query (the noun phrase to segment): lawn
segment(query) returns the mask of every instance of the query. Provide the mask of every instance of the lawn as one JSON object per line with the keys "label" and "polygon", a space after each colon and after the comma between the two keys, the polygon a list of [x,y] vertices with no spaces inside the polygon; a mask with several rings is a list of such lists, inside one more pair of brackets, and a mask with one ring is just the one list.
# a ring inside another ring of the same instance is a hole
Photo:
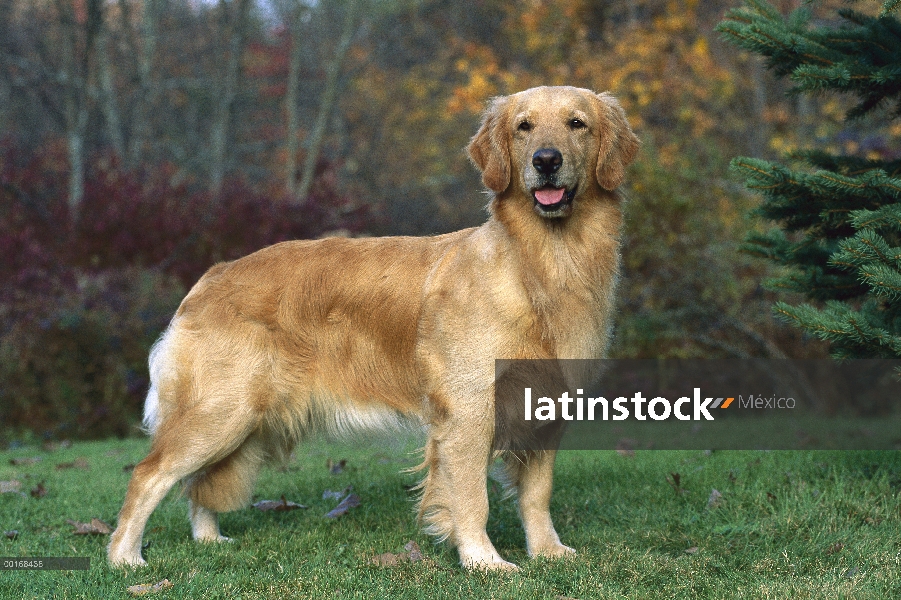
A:
{"label": "lawn", "polygon": [[[174,490],[151,517],[145,537],[146,569],[112,569],[105,564],[106,534],[76,535],[69,521],[88,522],[95,517],[113,526],[129,477],[129,468],[147,452],[147,440],[77,442],[67,447],[23,446],[0,454],[0,557],[87,556],[92,561],[88,571],[0,571],[0,598],[130,598],[129,586],[168,580],[173,586],[144,596],[148,598],[698,598],[901,598],[901,454],[894,452],[637,451],[569,451],[559,455],[552,512],[562,540],[580,551],[576,558],[559,561],[527,559],[514,501],[501,499],[498,486],[491,483],[489,533],[502,555],[523,567],[517,574],[463,572],[453,551],[421,534],[412,514],[414,474],[400,472],[418,462],[413,440],[374,440],[361,447],[317,442],[301,446],[290,464],[262,472],[255,499],[289,500],[309,507],[290,511],[261,511],[252,507],[221,516],[222,533],[235,538],[231,544],[201,545],[191,542],[186,501]],[[339,503],[322,492],[344,490],[350,485],[362,503],[335,520],[324,516]],[[415,540],[424,559],[405,561],[404,545]],[[402,559],[383,565],[387,553]]]}

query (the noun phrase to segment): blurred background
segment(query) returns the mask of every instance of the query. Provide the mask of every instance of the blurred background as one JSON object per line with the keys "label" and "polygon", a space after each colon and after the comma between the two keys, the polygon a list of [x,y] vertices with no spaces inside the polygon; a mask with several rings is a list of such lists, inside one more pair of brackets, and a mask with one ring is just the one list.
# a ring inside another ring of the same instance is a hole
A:
{"label": "blurred background", "polygon": [[[764,226],[750,214],[760,199],[746,191],[727,165],[738,154],[772,159],[810,145],[875,158],[892,158],[901,130],[868,130],[865,123],[845,124],[842,100],[785,95],[789,84],[775,79],[759,59],[721,41],[713,28],[739,0],[549,0],[545,1],[349,0],[0,0],[0,444],[35,436],[41,439],[134,435],[147,385],[147,353],[191,285],[210,266],[285,239],[339,235],[434,234],[483,223],[487,198],[464,150],[488,98],[538,85],[568,84],[616,94],[644,145],[625,187],[628,198],[618,316],[612,357],[822,357],[826,348],[771,318],[773,295],[760,286],[776,267],[737,251],[748,232]],[[834,21],[837,0],[813,4],[815,25]],[[802,3],[792,0],[775,3],[786,14]]]}

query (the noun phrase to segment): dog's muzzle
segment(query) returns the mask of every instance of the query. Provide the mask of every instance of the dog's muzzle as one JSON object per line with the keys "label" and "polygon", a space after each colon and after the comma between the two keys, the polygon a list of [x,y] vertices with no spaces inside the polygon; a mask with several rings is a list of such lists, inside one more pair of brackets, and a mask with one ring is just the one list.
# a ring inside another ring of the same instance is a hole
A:
{"label": "dog's muzzle", "polygon": [[552,148],[541,148],[534,153],[532,159],[532,165],[539,174],[538,181],[540,185],[532,190],[535,209],[540,216],[551,218],[565,216],[571,211],[571,205],[576,189],[571,190],[557,184],[556,175],[563,163],[563,157],[559,150]]}

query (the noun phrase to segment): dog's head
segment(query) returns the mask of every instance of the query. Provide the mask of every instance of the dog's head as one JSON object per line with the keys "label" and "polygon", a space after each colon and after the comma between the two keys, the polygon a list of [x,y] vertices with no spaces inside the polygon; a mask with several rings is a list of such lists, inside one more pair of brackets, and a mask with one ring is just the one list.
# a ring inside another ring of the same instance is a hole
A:
{"label": "dog's head", "polygon": [[634,160],[640,143],[632,131],[618,102],[607,93],[597,94],[589,90],[571,87],[536,87],[513,95],[495,98],[484,114],[480,128],[469,144],[468,151],[473,163],[481,170],[483,183],[499,196],[522,195],[530,197],[537,215],[548,218],[566,217],[571,213],[573,201],[596,186],[612,192],[622,183],[626,167]]}

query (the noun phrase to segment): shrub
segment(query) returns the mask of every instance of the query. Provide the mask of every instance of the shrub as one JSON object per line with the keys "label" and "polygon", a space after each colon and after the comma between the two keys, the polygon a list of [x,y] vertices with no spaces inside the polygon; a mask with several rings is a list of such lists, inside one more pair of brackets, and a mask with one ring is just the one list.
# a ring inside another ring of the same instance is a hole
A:
{"label": "shrub", "polygon": [[178,173],[171,164],[124,173],[109,156],[93,157],[86,174],[85,195],[76,219],[67,207],[64,148],[50,145],[38,152],[25,153],[9,140],[0,145],[0,278],[0,421],[0,437],[28,429],[50,437],[92,437],[133,432],[147,386],[147,354],[188,288],[215,262],[237,258],[273,243],[290,239],[316,237],[331,230],[361,231],[371,214],[368,206],[355,204],[335,188],[335,165],[321,160],[310,199],[302,206],[291,205],[278,197],[269,197],[240,178],[228,179],[216,201],[193,181],[178,181]]}

